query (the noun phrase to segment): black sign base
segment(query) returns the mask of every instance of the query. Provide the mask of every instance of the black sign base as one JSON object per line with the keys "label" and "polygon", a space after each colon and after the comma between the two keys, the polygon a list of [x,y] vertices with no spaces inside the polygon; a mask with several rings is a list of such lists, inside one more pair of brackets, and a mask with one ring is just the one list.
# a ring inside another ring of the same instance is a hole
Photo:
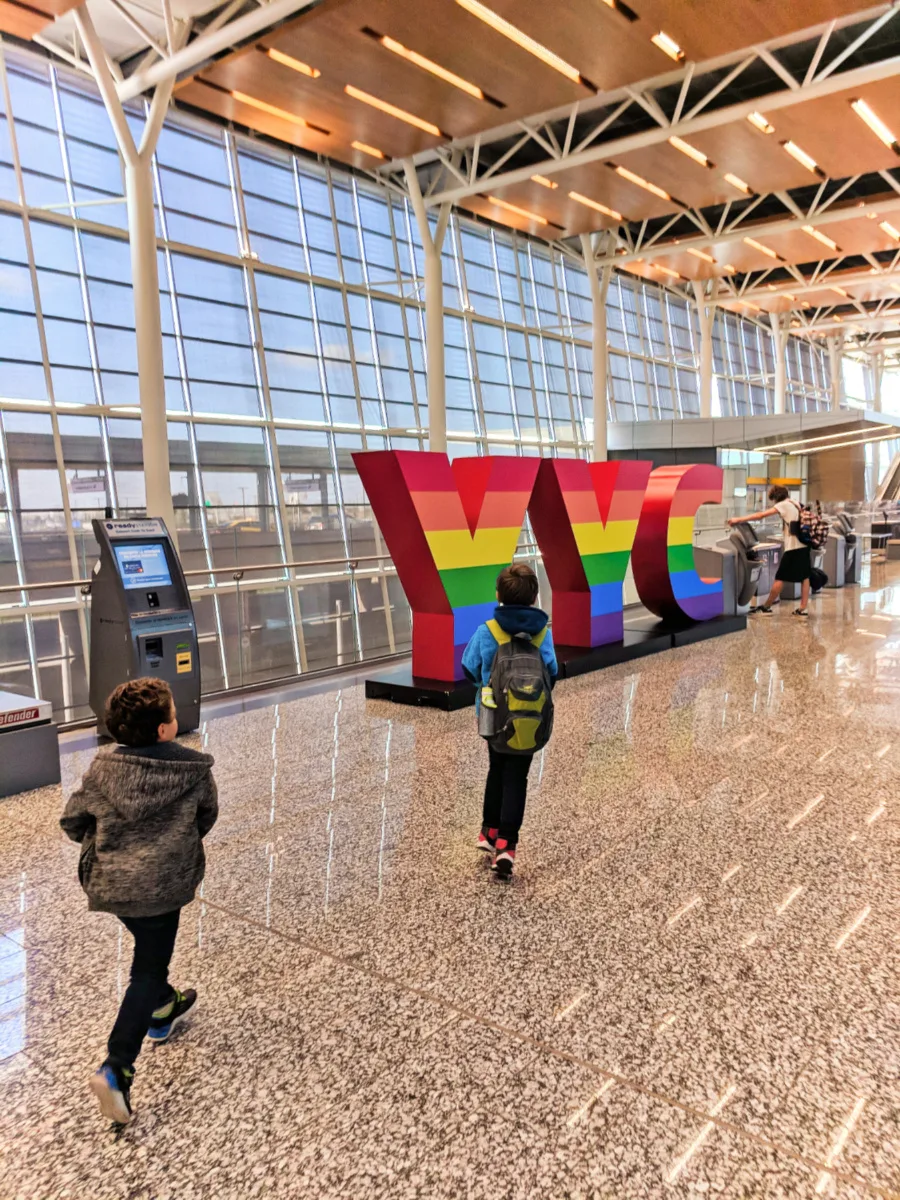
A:
{"label": "black sign base", "polygon": [[[707,621],[675,626],[648,615],[626,620],[623,641],[589,649],[565,646],[556,646],[561,679],[570,678],[692,643],[744,630],[747,624],[747,615],[717,617]],[[452,683],[413,676],[409,663],[365,680],[365,695],[367,699],[385,700],[402,704],[433,707],[448,711],[455,711],[475,704],[476,688],[467,681]]]}

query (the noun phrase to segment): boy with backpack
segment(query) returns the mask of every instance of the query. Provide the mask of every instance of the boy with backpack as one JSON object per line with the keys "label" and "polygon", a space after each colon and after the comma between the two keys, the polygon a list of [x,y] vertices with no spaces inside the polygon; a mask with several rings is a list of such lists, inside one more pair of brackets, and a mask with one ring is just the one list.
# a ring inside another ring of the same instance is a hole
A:
{"label": "boy with backpack", "polygon": [[204,874],[205,860],[202,840],[218,819],[217,790],[211,771],[214,758],[176,743],[177,717],[171,690],[163,680],[145,677],[122,684],[109,697],[104,722],[119,745],[101,750],[66,806],[60,825],[69,837],[82,845],[78,873],[90,910],[114,913],[134,937],[134,952],[129,983],[108,1042],[108,1056],[89,1082],[104,1117],[122,1126],[132,1120],[130,1097],[135,1062],[145,1038],[161,1045],[196,1005],[196,991],[179,992],[167,982],[182,907],[190,903]]}
{"label": "boy with backpack", "polygon": [[546,613],[535,607],[540,586],[533,570],[525,564],[513,564],[502,571],[497,580],[497,605],[493,619],[480,625],[468,643],[462,658],[463,671],[479,690],[476,697],[480,734],[488,740],[489,767],[485,790],[482,827],[477,839],[478,848],[493,854],[491,866],[499,878],[509,879],[513,871],[518,838],[526,803],[528,774],[534,754],[545,746],[552,732],[553,714],[552,688],[559,671]]}

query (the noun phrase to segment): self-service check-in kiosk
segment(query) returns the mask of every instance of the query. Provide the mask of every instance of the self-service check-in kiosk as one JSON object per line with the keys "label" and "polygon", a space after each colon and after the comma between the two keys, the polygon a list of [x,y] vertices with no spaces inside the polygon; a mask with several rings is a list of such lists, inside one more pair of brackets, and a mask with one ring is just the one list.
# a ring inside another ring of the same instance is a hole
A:
{"label": "self-service check-in kiosk", "polygon": [[711,546],[694,548],[695,567],[703,578],[721,578],[723,585],[723,612],[727,615],[736,615],[748,612],[751,600],[757,593],[763,565],[755,551],[756,534],[748,524],[741,524],[733,527],[727,537]]}
{"label": "self-service check-in kiosk", "polygon": [[93,519],[93,528],[101,554],[91,584],[91,642],[90,705],[98,720],[98,732],[107,733],[103,719],[107,696],[121,683],[144,675],[163,679],[170,685],[177,709],[179,734],[198,728],[201,684],[197,636],[190,596],[175,548],[163,521],[154,517],[130,520]]}
{"label": "self-service check-in kiosk", "polygon": [[825,548],[823,568],[829,578],[828,587],[835,588],[859,583],[859,558],[857,537],[852,518],[844,512],[833,518]]}

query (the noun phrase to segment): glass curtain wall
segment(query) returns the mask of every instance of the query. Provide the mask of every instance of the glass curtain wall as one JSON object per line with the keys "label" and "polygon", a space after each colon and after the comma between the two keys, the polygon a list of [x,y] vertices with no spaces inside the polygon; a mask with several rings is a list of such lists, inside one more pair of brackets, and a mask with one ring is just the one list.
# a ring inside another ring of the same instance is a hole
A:
{"label": "glass curtain wall", "polygon": [[[195,593],[205,692],[407,649],[410,618],[352,463],[354,449],[424,448],[428,418],[424,360],[423,251],[406,200],[363,178],[173,111],[162,133],[154,166],[172,490],[182,557]],[[0,47],[0,583],[15,590],[0,593],[0,684],[36,690],[68,718],[86,714],[87,600],[74,585],[25,594],[18,584],[83,580],[95,562],[92,517],[138,513],[145,503],[132,298],[121,167],[108,120],[90,81],[29,54]],[[448,422],[450,454],[588,455],[592,437],[591,325],[588,280],[576,261],[533,240],[453,214],[443,252]],[[609,290],[610,421],[654,420],[699,414],[695,310],[672,292],[617,274]],[[752,322],[722,315],[717,323],[715,367],[723,415],[771,411],[773,365],[767,332]],[[822,355],[792,340],[789,361],[791,400],[796,409],[828,406],[828,383]],[[136,105],[128,119],[139,130],[145,111]]]}

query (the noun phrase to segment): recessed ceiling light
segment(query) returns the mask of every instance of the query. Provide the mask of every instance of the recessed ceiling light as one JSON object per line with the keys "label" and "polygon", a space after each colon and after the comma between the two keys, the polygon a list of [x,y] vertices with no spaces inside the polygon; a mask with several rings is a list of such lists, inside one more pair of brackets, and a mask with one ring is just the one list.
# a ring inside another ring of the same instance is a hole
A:
{"label": "recessed ceiling light", "polygon": [[359,141],[353,141],[351,144],[352,148],[357,150],[363,153],[382,160],[386,157],[383,152],[375,147]]}
{"label": "recessed ceiling light", "polygon": [[728,273],[736,273],[736,267],[727,263],[723,269]]}
{"label": "recessed ceiling light", "polygon": [[674,269],[664,266],[661,264],[651,264],[651,268],[673,278],[681,280],[680,274]]}
{"label": "recessed ceiling light", "polygon": [[835,285],[830,288],[831,291],[845,298],[849,298],[849,294],[842,288]]}
{"label": "recessed ceiling light", "polygon": [[661,188],[622,166],[617,165],[613,167],[617,174],[660,198],[668,201],[672,199],[669,194]]}
{"label": "recessed ceiling light", "polygon": [[577,84],[596,90],[580,73],[576,68],[477,0],[455,0],[461,7],[535,57]]}
{"label": "recessed ceiling light", "polygon": [[577,192],[568,192],[569,198],[581,204],[591,208],[617,221],[623,221],[622,214],[612,209]]}
{"label": "recessed ceiling light", "polygon": [[802,230],[830,249],[835,252],[839,252],[839,247],[832,239],[811,225],[802,226]]}
{"label": "recessed ceiling light", "polygon": [[487,198],[490,203],[540,225],[548,225],[547,219],[539,215],[512,204],[499,198],[489,195]]}
{"label": "recessed ceiling light", "polygon": [[351,85],[347,84],[344,89],[346,94],[368,105],[437,137],[443,137],[442,132],[438,126]]}
{"label": "recessed ceiling light", "polygon": [[403,58],[415,65],[479,100],[485,100],[485,95],[481,88],[436,63],[432,60],[406,47],[398,41],[385,35],[378,39],[382,46],[398,56]]}
{"label": "recessed ceiling light", "polygon": [[688,248],[687,253],[711,264],[716,265],[716,260],[710,255],[698,249]]}
{"label": "recessed ceiling light", "polygon": [[308,127],[308,122],[300,116],[239,91],[231,91],[230,94],[232,98],[239,102],[304,128]]}
{"label": "recessed ceiling light", "polygon": [[781,142],[782,148],[794,159],[812,173],[824,178],[825,174],[812,157],[798,146],[792,141],[788,140]]}
{"label": "recessed ceiling light", "polygon": [[676,62],[681,62],[685,57],[685,53],[674,39],[665,33],[661,31],[651,37],[650,41]]}
{"label": "recessed ceiling light", "polygon": [[743,300],[739,302],[746,307],[758,312],[761,312],[762,310],[760,306],[754,303],[747,300]]}
{"label": "recessed ceiling light", "polygon": [[747,120],[757,129],[766,134],[771,134],[775,132],[774,127],[760,112],[752,112],[747,116]]}
{"label": "recessed ceiling light", "polygon": [[672,136],[668,139],[669,143],[675,148],[702,166],[712,169],[714,165],[703,152],[688,143],[680,138]]}
{"label": "recessed ceiling light", "polygon": [[774,259],[778,259],[779,255],[772,249],[747,236],[742,239],[745,244]]}
{"label": "recessed ceiling light", "polygon": [[889,236],[895,240],[900,241],[900,232],[891,224],[887,221],[884,221],[879,224],[879,228],[883,230]]}
{"label": "recessed ceiling light", "polygon": [[558,183],[542,175],[534,175],[530,177],[532,181],[548,189],[554,190],[558,188]]}
{"label": "recessed ceiling light", "polygon": [[895,136],[888,126],[883,122],[864,100],[858,99],[851,102],[851,108],[867,125],[883,143],[891,148],[896,152],[900,154],[900,147]]}
{"label": "recessed ceiling light", "polygon": [[275,48],[268,48],[265,52],[270,59],[293,70],[298,73],[303,74],[311,78],[319,78],[321,74],[320,70],[286,54]]}
{"label": "recessed ceiling light", "polygon": [[726,182],[744,194],[751,195],[751,189],[747,183],[734,174],[730,173],[726,173],[723,177]]}

